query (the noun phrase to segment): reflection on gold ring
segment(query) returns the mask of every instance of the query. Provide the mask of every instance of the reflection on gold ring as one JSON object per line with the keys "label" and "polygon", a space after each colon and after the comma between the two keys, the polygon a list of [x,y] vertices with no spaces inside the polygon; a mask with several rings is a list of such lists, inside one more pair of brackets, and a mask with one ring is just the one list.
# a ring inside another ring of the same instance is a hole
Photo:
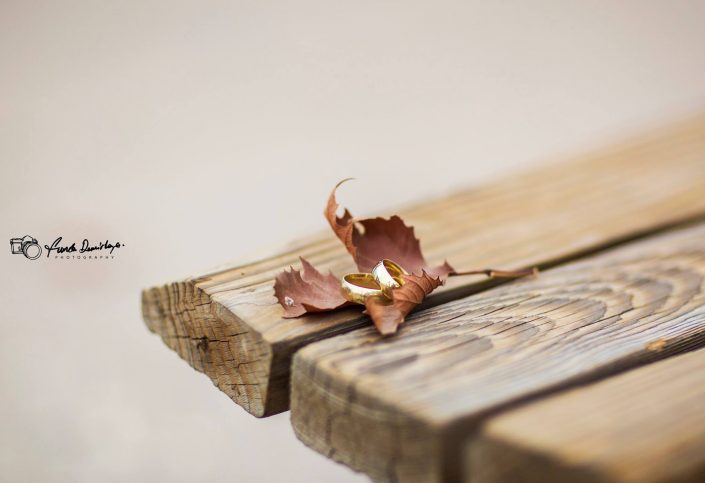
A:
{"label": "reflection on gold ring", "polygon": [[384,294],[379,285],[371,273],[353,273],[344,276],[341,282],[341,293],[346,300],[363,305],[368,297],[384,297]]}
{"label": "reflection on gold ring", "polygon": [[387,297],[391,299],[393,290],[400,287],[404,284],[403,275],[408,274],[403,268],[394,262],[388,259],[383,259],[375,265],[372,271],[372,275],[379,285],[382,291]]}

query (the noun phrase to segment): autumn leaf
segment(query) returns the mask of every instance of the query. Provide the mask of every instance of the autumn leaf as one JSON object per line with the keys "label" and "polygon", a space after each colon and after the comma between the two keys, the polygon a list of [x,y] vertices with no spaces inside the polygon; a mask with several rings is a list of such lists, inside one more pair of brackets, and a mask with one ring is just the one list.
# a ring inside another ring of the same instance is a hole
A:
{"label": "autumn leaf", "polygon": [[[351,255],[360,272],[369,273],[378,262],[385,259],[391,260],[408,272],[401,276],[404,283],[391,291],[391,297],[383,295],[368,298],[365,304],[366,310],[380,333],[384,335],[394,334],[407,315],[450,276],[483,274],[490,277],[518,277],[535,274],[536,270],[504,271],[487,269],[458,272],[446,262],[433,268],[429,266],[422,253],[419,240],[415,235],[413,227],[409,226],[398,216],[357,219],[345,208],[341,217],[337,215],[339,207],[335,195],[338,188],[346,179],[336,184],[329,197],[324,214],[333,231]],[[283,308],[285,317],[296,317],[312,312],[330,311],[349,304],[340,292],[340,280],[332,274],[323,275],[302,257],[302,270],[286,270],[277,275],[274,288],[276,297]]]}
{"label": "autumn leaf", "polygon": [[[415,236],[413,227],[407,226],[401,218],[395,215],[388,219],[380,217],[356,220],[346,208],[342,217],[337,217],[338,205],[335,194],[337,189],[346,179],[337,184],[331,193],[324,214],[335,234],[343,243],[361,272],[370,272],[374,266],[382,259],[390,259],[402,267],[408,272],[419,275],[424,271],[430,275],[439,277],[443,282],[454,269],[446,262],[436,267],[429,267],[421,251],[419,239]],[[362,226],[362,232],[357,226]]]}
{"label": "autumn leaf", "polygon": [[298,317],[306,313],[329,311],[339,308],[350,303],[340,293],[340,280],[331,273],[325,276],[301,256],[302,270],[296,270],[292,267],[279,273],[275,279],[274,292],[285,313],[286,318]]}
{"label": "autumn leaf", "polygon": [[423,271],[420,276],[412,274],[402,276],[404,283],[401,287],[394,289],[392,293],[394,299],[390,300],[383,297],[372,297],[367,299],[365,306],[377,329],[383,335],[390,335],[395,333],[399,325],[404,322],[406,315],[424,300],[426,296],[443,283],[440,278]]}

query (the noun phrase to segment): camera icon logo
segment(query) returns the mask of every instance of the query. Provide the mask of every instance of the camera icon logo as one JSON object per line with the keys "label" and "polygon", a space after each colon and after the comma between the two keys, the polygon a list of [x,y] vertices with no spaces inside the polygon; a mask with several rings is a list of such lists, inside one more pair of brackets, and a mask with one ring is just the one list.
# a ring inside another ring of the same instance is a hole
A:
{"label": "camera icon logo", "polygon": [[27,258],[31,260],[35,260],[41,256],[42,250],[37,240],[29,235],[27,235],[21,238],[10,238],[11,252],[13,254],[22,254]]}

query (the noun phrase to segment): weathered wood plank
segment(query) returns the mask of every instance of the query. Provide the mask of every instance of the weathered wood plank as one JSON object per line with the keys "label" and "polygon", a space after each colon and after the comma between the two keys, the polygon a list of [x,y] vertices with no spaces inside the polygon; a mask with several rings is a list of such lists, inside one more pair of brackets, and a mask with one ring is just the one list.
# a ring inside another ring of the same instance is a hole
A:
{"label": "weathered wood plank", "polygon": [[[415,226],[429,260],[436,263],[447,257],[459,270],[486,266],[516,268],[548,264],[705,213],[705,116],[620,147],[567,163],[559,164],[522,174],[485,188],[469,190],[401,212],[407,221]],[[318,266],[341,275],[354,269],[337,240],[326,234],[275,257],[247,265],[200,276],[143,291],[143,314],[147,325],[192,366],[208,375],[221,390],[257,417],[287,410],[289,374],[292,353],[304,345],[369,324],[355,309],[297,319],[284,319],[272,291],[273,276],[284,267],[297,264],[301,254]],[[462,277],[454,279],[428,301],[433,304],[478,290],[476,279]]]}
{"label": "weathered wood plank", "polygon": [[581,388],[558,394],[493,418],[484,425],[479,435],[469,446],[466,455],[466,481],[474,483],[495,483],[511,481],[550,483],[588,482],[593,483],[644,483],[705,482],[705,348],[694,352],[672,358]]}
{"label": "weathered wood plank", "polygon": [[705,223],[640,241],[544,272],[538,279],[518,281],[414,314],[395,338],[383,339],[368,327],[305,347],[295,355],[292,372],[291,417],[295,432],[305,444],[380,481],[454,481],[460,476],[461,438],[466,437],[483,417],[512,403],[612,373],[705,342]]}

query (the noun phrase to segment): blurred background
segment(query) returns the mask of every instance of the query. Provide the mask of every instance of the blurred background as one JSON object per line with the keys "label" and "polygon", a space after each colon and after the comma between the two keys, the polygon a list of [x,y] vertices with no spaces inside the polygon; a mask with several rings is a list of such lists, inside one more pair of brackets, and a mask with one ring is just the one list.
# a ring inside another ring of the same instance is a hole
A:
{"label": "blurred background", "polygon": [[126,245],[111,261],[28,259],[6,252],[1,255],[0,422],[0,478],[4,481],[110,482],[131,481],[365,482],[365,478],[314,453],[295,439],[286,413],[260,421],[249,416],[148,332],[139,312],[139,290],[232,261],[247,261],[291,240],[326,228],[321,209],[334,182],[352,175],[359,180],[342,188],[340,198],[360,216],[501,177],[536,163],[564,158],[705,109],[705,2],[699,1],[376,2],[164,1],[0,1],[0,214],[5,240],[30,234],[44,243],[56,238],[122,241]]}

